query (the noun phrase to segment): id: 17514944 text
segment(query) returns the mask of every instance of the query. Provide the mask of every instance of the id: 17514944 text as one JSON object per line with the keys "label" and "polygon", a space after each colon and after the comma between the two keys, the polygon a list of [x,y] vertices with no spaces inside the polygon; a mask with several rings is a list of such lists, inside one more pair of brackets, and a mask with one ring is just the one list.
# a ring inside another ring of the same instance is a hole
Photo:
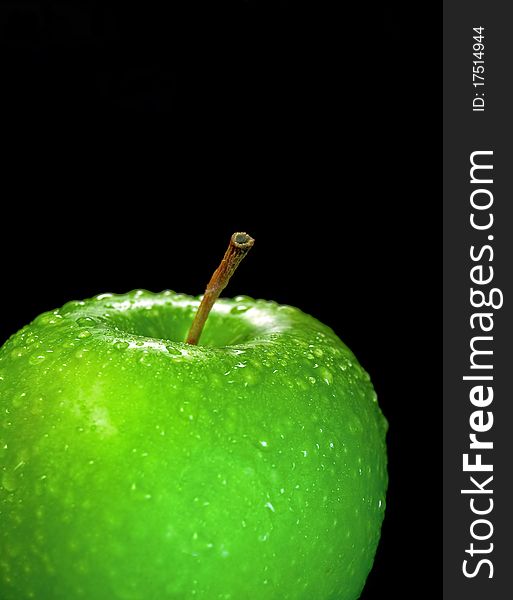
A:
{"label": "id: 17514944 text", "polygon": [[472,80],[474,91],[472,105],[472,110],[475,112],[484,112],[485,108],[485,93],[484,89],[485,79],[485,65],[484,52],[485,48],[484,39],[484,27],[473,27],[473,57]]}

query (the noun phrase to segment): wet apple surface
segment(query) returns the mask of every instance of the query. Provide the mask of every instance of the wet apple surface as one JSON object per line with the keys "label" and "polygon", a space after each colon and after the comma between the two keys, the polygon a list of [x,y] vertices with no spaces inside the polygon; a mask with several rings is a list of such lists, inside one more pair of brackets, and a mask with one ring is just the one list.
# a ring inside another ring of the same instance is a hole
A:
{"label": "wet apple surface", "polygon": [[295,308],[245,297],[218,301],[211,312],[198,346],[183,342],[200,300],[168,291],[157,294],[137,290],[125,295],[104,294],[42,315],[9,339],[0,350],[0,596],[4,600],[119,600],[214,599],[355,600],[359,596],[373,561],[385,508],[387,481],[385,436],[387,427],[368,374],[331,329]]}

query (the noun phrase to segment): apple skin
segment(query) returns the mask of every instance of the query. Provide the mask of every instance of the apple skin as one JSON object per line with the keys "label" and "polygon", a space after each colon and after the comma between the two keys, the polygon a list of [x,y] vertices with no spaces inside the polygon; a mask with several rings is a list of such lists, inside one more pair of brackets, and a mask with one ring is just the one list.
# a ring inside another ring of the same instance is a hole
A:
{"label": "apple skin", "polygon": [[10,338],[0,350],[0,599],[5,600],[145,600],[204,599],[355,600],[359,596],[372,565],[385,508],[387,481],[385,438],[387,427],[369,378],[350,351],[329,328],[295,308],[243,297],[216,302],[198,347],[183,343],[199,299],[167,291],[159,294],[137,291],[124,295],[104,295],[43,314]]}

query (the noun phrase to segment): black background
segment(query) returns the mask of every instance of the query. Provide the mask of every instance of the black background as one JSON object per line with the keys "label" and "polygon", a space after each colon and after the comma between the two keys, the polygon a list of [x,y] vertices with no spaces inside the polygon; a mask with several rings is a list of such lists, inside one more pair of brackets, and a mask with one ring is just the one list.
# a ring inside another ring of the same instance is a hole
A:
{"label": "black background", "polygon": [[277,0],[271,3],[234,1],[215,7],[190,2],[188,7],[111,9],[101,3],[55,2],[13,2],[0,9],[2,33],[9,64],[3,75],[7,161],[5,171],[14,184],[3,192],[0,342],[38,314],[76,298],[140,288],[200,294],[234,230],[246,230],[257,240],[254,248],[226,291],[226,296],[245,294],[298,306],[334,328],[371,374],[381,406],[390,423],[388,442],[390,485],[382,540],[362,600],[416,597],[420,579],[424,592],[437,583],[432,574],[425,580],[439,554],[431,547],[437,534],[439,425],[433,416],[435,364],[436,296],[435,268],[439,237],[434,222],[432,188],[426,179],[425,158],[431,128],[430,103],[409,59],[418,47],[417,33],[404,26],[403,7],[388,4],[350,14],[340,10]]}

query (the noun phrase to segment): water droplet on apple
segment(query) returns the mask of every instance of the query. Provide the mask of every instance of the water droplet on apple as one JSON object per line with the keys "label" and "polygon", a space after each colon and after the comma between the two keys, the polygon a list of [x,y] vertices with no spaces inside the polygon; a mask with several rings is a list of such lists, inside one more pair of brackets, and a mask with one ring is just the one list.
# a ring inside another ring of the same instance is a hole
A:
{"label": "water droplet on apple", "polygon": [[235,314],[242,314],[248,311],[250,307],[246,306],[241,304],[242,305],[237,305],[231,308],[230,313]]}
{"label": "water droplet on apple", "polygon": [[15,347],[11,352],[11,356],[14,360],[15,359],[19,358],[24,355],[27,349],[21,346],[17,346],[19,347]]}
{"label": "water droplet on apple", "polygon": [[47,313],[44,313],[36,318],[35,322],[39,325],[48,325],[52,315]]}
{"label": "water droplet on apple", "polygon": [[42,363],[46,358],[46,356],[42,354],[37,353],[32,355],[29,359],[29,363],[33,365],[36,365]]}
{"label": "water droplet on apple", "polygon": [[118,350],[124,350],[129,347],[129,343],[125,341],[118,341],[114,343],[114,347]]}
{"label": "water droplet on apple", "polygon": [[316,378],[315,378],[311,376],[310,377],[309,375],[308,380],[312,385],[316,383]]}
{"label": "water droplet on apple", "polygon": [[327,385],[331,385],[333,382],[333,375],[329,369],[325,368],[321,368],[320,371],[321,376],[324,381]]}
{"label": "water droplet on apple", "polygon": [[13,398],[12,403],[14,407],[18,407],[25,403],[26,401],[26,392],[22,392],[22,393],[17,395]]}
{"label": "water droplet on apple", "polygon": [[190,400],[183,401],[180,405],[178,410],[179,412],[179,416],[183,419],[187,421],[192,422],[197,418],[198,414],[199,406],[198,408],[198,403],[195,399],[191,398]]}
{"label": "water droplet on apple", "polygon": [[[252,368],[246,368],[243,373],[242,377],[244,382],[244,386],[246,387],[250,386],[254,386],[260,382],[261,378],[260,373],[256,369]],[[251,365],[254,366],[256,365]]]}
{"label": "water droplet on apple", "polygon": [[243,354],[247,351],[239,349],[234,349],[230,351],[232,354],[237,355]]}
{"label": "water droplet on apple", "polygon": [[166,348],[169,354],[173,356],[182,356],[182,354],[181,350],[171,345],[167,345]]}
{"label": "water droplet on apple", "polygon": [[84,301],[70,301],[65,304],[61,310],[61,312],[67,313],[72,311],[84,305]]}
{"label": "water droplet on apple", "polygon": [[279,305],[278,308],[279,311],[282,312],[289,314],[293,314],[296,313],[296,309],[294,307],[287,305]]}
{"label": "water droplet on apple", "polygon": [[362,429],[362,425],[360,420],[357,415],[353,415],[353,416],[348,422],[348,428],[351,433],[357,433],[361,431]]}
{"label": "water droplet on apple", "polygon": [[95,325],[96,323],[94,319],[90,317],[81,317],[76,320],[76,324],[81,327],[89,327]]}
{"label": "water droplet on apple", "polygon": [[14,492],[17,487],[17,482],[16,478],[15,473],[10,471],[6,471],[3,475],[1,481],[3,488],[9,492]]}
{"label": "water droplet on apple", "polygon": [[90,331],[88,330],[84,330],[80,332],[79,333],[77,337],[82,339],[85,338],[89,337],[92,335]]}

